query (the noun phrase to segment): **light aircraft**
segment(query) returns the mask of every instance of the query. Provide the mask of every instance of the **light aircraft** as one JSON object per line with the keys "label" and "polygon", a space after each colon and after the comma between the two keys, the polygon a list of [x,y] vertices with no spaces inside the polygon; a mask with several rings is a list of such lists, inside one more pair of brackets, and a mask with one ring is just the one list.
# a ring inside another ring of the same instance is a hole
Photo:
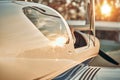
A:
{"label": "light aircraft", "polygon": [[[120,69],[118,68],[110,68],[94,67],[87,65],[90,59],[98,55],[98,53],[109,61],[113,63],[118,65],[118,63],[113,60],[100,50],[99,49],[99,40],[95,37],[94,18],[94,13],[93,6],[91,6],[90,13],[87,19],[86,24],[82,27],[69,27],[68,25],[62,16],[57,12],[49,7],[46,6],[41,4],[36,3],[32,3],[21,1],[8,1],[2,0],[4,1],[0,1],[0,80],[120,80],[120,75],[119,77]],[[80,30],[88,30],[94,35],[87,34],[80,32]],[[93,4],[92,0],[91,0],[90,4]]]}

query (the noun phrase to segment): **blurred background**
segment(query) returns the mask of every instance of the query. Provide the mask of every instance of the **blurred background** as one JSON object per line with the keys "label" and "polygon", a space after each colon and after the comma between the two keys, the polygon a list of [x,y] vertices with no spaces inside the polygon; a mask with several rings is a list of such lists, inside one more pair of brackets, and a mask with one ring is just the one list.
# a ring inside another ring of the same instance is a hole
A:
{"label": "blurred background", "polygon": [[[28,1],[32,1],[37,3],[41,3],[43,4],[51,7],[58,11],[66,20],[79,20],[84,19],[85,15],[85,2],[90,1],[88,0],[25,0]],[[106,21],[111,21],[120,22],[120,0],[95,0],[95,5],[96,19],[97,21],[101,20]]]}

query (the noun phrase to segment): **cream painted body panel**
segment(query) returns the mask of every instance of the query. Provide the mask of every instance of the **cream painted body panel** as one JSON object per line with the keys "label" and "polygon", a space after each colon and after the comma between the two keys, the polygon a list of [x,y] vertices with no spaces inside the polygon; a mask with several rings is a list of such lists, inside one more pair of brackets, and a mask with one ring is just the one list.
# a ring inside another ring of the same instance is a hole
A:
{"label": "cream painted body panel", "polygon": [[[42,6],[42,8],[48,8],[49,11],[49,9],[48,7],[38,4],[32,4],[21,2],[22,3],[16,2],[10,2],[8,3],[0,3],[0,9],[1,11],[3,6],[4,6],[4,10],[1,12],[0,13],[0,68],[0,80],[33,80],[41,79],[45,80],[47,79],[51,79],[68,69],[84,61],[97,55],[97,54],[99,50],[99,42],[96,38],[96,45],[94,46],[91,39],[91,41],[90,44],[84,47],[74,49],[74,46],[72,36],[69,28],[65,22],[67,30],[67,31],[69,35],[69,39],[70,39],[69,43],[61,47],[57,46],[52,46],[52,45],[51,41],[46,38],[27,18],[23,13],[22,10],[23,7],[28,6],[34,6],[32,5]],[[11,10],[13,9],[13,12],[9,13],[9,10]],[[65,21],[59,14],[55,12],[59,16]],[[15,11],[13,8],[15,7]],[[86,39],[89,37],[85,37]],[[16,12],[16,14],[14,13],[15,12]]]}

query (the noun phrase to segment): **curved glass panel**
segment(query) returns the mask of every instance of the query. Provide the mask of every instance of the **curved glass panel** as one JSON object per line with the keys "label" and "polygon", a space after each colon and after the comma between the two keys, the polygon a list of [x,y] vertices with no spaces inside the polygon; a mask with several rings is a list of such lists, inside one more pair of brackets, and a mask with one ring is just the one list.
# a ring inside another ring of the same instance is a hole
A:
{"label": "curved glass panel", "polygon": [[35,7],[27,7],[23,9],[25,14],[36,27],[49,39],[51,40],[55,40],[59,38],[64,38],[62,39],[68,40],[68,36],[67,31],[65,25],[62,20],[59,16],[53,15],[55,13],[51,14],[48,14],[45,10]]}

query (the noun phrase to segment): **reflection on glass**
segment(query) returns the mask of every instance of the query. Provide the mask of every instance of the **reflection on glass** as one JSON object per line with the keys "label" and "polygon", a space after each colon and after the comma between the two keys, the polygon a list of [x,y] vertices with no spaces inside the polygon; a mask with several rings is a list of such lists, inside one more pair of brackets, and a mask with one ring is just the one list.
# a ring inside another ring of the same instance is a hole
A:
{"label": "reflection on glass", "polygon": [[63,41],[64,44],[66,40],[67,42],[68,38],[68,37],[65,25],[62,21],[60,17],[46,13],[43,13],[38,10],[35,9],[31,7],[26,7],[28,8],[24,8],[24,12],[25,14],[32,22],[43,34],[44,35],[50,40],[53,41],[57,42],[56,41],[60,43],[61,43],[63,42],[59,42],[59,40]]}

